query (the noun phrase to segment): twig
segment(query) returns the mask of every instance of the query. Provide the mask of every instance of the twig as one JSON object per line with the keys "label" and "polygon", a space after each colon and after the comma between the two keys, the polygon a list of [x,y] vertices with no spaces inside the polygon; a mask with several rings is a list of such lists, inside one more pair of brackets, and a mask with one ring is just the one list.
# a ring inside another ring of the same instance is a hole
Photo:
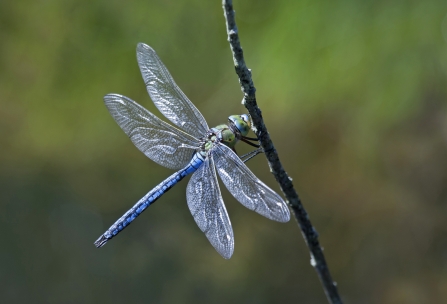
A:
{"label": "twig", "polygon": [[337,290],[336,284],[332,280],[323,252],[318,240],[318,234],[310,222],[308,215],[301,202],[290,178],[285,171],[281,163],[277,152],[272,142],[262,117],[261,111],[257,105],[255,94],[256,90],[252,81],[251,72],[247,67],[244,60],[242,48],[241,48],[233,9],[232,0],[223,0],[223,6],[229,43],[232,51],[235,68],[244,96],[243,103],[247,109],[253,121],[253,128],[255,133],[259,139],[265,154],[272,173],[279,184],[295,216],[311,254],[311,264],[316,270],[320,279],[329,302],[333,304],[341,304],[342,302]]}

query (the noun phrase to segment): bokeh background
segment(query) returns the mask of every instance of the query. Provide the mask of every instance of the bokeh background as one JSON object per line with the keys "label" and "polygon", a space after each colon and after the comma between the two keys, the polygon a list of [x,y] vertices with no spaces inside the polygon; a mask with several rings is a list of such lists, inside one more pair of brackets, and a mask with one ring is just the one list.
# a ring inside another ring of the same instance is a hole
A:
{"label": "bokeh background", "polygon": [[[229,261],[219,256],[196,225],[185,202],[185,180],[164,196],[118,237],[99,250],[92,244],[111,224],[149,190],[171,173],[140,153],[112,119],[102,102],[104,94],[114,92],[127,95],[160,116],[147,94],[136,62],[135,47],[141,41],[154,47],[182,89],[206,117],[210,126],[226,121],[228,115],[245,112],[226,34],[220,1],[179,0],[137,1],[99,0],[5,1],[0,1],[0,303],[325,303],[325,298],[295,220],[285,224],[274,223],[242,207],[223,189],[223,194],[235,233],[235,254]],[[284,166],[289,173],[320,236],[332,274],[346,303],[447,303],[447,3],[443,1],[301,1],[235,0],[238,25],[247,63],[253,71],[259,105]],[[279,191],[262,155],[249,162],[249,167],[267,184]],[[239,144],[239,153],[251,150]]]}

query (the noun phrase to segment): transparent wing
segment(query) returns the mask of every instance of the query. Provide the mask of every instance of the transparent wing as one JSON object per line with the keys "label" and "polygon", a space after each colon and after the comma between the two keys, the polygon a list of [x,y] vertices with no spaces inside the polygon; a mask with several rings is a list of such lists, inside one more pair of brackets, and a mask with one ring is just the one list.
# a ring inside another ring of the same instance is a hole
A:
{"label": "transparent wing", "polygon": [[155,52],[152,48],[145,44],[139,43],[137,47],[137,58],[140,69],[149,94],[159,111],[174,124],[188,133],[198,138],[202,137],[209,129],[207,123],[202,115],[176,84],[169,72]]}
{"label": "transparent wing", "polygon": [[199,140],[193,137],[161,120],[144,108],[129,98],[118,94],[109,94],[104,97],[105,104],[112,116],[118,124],[129,137],[138,149],[152,160],[161,165],[171,169],[179,169],[185,167],[191,159],[194,151],[191,147],[197,147],[199,144]]}
{"label": "transparent wing", "polygon": [[221,144],[219,144],[212,149],[211,153],[217,168],[220,177],[227,188],[234,197],[242,204],[249,209],[254,211],[272,220],[283,222],[289,221],[290,217],[290,213],[288,207],[282,198],[275,192],[258,179],[232,150]]}
{"label": "transparent wing", "polygon": [[229,259],[232,255],[234,250],[234,239],[232,227],[221,195],[212,158],[207,157],[203,164],[193,175],[187,186],[187,200],[189,208],[198,226],[206,235],[212,245],[225,259]]}

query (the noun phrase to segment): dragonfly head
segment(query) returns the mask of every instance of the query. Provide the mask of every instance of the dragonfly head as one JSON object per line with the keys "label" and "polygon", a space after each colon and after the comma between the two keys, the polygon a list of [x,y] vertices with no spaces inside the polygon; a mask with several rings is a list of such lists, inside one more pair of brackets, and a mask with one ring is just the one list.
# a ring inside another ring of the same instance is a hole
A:
{"label": "dragonfly head", "polygon": [[245,136],[247,135],[251,127],[250,117],[246,114],[241,114],[243,115],[233,115],[228,118],[230,123],[231,124],[235,127],[236,127],[240,134],[240,135]]}

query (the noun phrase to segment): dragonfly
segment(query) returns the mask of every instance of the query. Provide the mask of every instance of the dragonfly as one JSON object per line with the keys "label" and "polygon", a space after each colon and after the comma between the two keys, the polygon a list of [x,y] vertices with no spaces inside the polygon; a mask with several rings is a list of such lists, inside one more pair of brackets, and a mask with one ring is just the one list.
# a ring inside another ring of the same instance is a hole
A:
{"label": "dragonfly", "polygon": [[175,127],[165,122],[131,99],[120,94],[109,94],[104,97],[105,104],[114,119],[138,149],[155,162],[163,166],[177,171],[159,184],[143,197],[94,242],[96,247],[102,247],[138,217],[141,213],[186,176],[193,174],[186,188],[186,200],[191,213],[198,226],[212,245],[223,258],[228,259],[232,256],[234,249],[234,238],[232,226],[224,204],[217,178],[217,173],[223,183],[236,200],[249,209],[258,213],[269,219],[280,222],[287,222],[290,218],[290,213],[287,205],[281,197],[255,176],[236,153],[235,145],[239,140],[258,148],[254,154],[248,155],[247,160],[257,153],[259,146],[253,143],[257,138],[246,137],[251,128],[251,120],[248,114],[230,115],[227,122],[210,129],[203,116],[176,84],[171,75],[154,50],[144,43],[138,43],[137,48],[137,61],[149,95],[157,108]]}

